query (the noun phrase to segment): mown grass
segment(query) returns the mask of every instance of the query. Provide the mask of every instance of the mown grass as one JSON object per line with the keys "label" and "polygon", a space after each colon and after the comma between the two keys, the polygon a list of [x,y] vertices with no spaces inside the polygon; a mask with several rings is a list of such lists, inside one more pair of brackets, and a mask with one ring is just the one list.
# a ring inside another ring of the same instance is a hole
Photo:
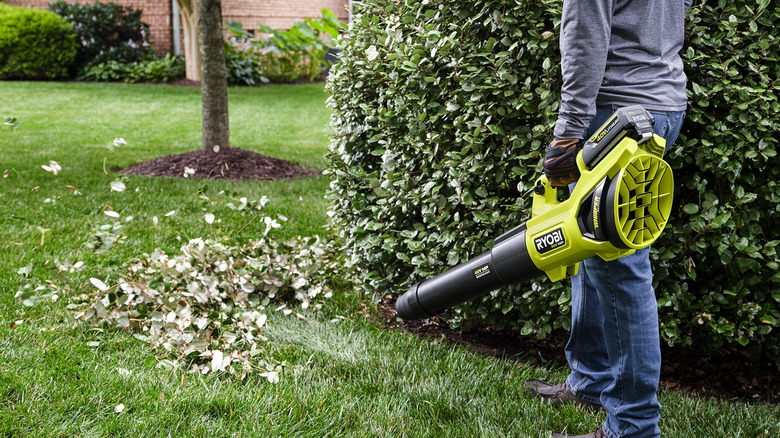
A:
{"label": "mown grass", "polygon": [[[528,366],[522,358],[491,358],[443,343],[383,329],[371,321],[356,297],[341,297],[322,314],[304,313],[307,321],[273,312],[270,317],[264,354],[272,363],[285,363],[280,382],[273,385],[255,374],[242,381],[234,376],[204,376],[156,366],[159,358],[144,343],[113,327],[77,323],[66,306],[67,298],[92,289],[88,278],[110,279],[122,272],[129,260],[159,247],[172,253],[189,238],[227,235],[237,242],[249,240],[265,228],[247,213],[229,208],[233,198],[271,198],[266,210],[290,218],[274,236],[280,238],[321,233],[326,220],[326,177],[286,181],[229,182],[126,176],[124,192],[111,192],[109,183],[123,176],[117,169],[159,156],[198,149],[200,134],[198,89],[146,85],[0,82],[0,116],[14,116],[23,123],[16,131],[0,129],[0,172],[9,171],[0,181],[0,316],[0,436],[83,437],[127,436],[440,437],[546,437],[549,430],[566,428],[577,433],[595,429],[605,417],[568,408],[552,409],[525,395],[520,388],[525,378],[563,379],[566,370]],[[321,169],[327,145],[325,95],[321,85],[230,89],[232,145]],[[676,391],[662,391],[664,437],[775,437],[780,435],[780,410],[777,406],[701,398]],[[24,307],[13,295],[25,285],[50,280],[62,288],[59,301],[43,300],[34,307]],[[133,215],[118,233],[126,238],[97,254],[85,247],[101,226]],[[56,270],[55,261],[85,261],[85,270],[66,276]],[[56,177],[40,168],[52,159],[64,167]],[[107,147],[115,137],[124,137],[129,145],[111,152]],[[222,222],[207,224],[203,212],[211,212]],[[107,207],[121,214],[118,220],[103,215]],[[32,269],[27,277],[18,271],[29,264]]]}

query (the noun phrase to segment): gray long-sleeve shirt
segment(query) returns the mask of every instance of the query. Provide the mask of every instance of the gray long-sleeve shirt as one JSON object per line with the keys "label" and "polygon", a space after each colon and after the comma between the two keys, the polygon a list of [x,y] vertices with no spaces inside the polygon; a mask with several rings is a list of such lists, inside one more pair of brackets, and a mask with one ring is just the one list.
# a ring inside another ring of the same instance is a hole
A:
{"label": "gray long-sleeve shirt", "polygon": [[648,110],[681,111],[686,109],[686,78],[679,53],[682,48],[684,39],[685,14],[693,0],[564,0],[560,40],[563,79],[561,104],[554,132],[555,139],[583,138],[588,124],[594,115],[596,106],[612,104],[620,105],[641,104]]}

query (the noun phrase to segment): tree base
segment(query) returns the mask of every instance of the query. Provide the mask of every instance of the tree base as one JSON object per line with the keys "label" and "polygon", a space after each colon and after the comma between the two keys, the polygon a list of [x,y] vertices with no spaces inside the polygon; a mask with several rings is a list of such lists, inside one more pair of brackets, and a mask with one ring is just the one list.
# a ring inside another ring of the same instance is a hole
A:
{"label": "tree base", "polygon": [[[166,177],[185,177],[200,179],[257,180],[273,180],[321,175],[319,171],[295,165],[287,161],[267,156],[250,151],[236,148],[232,148],[216,152],[198,150],[176,155],[171,155],[162,157],[126,168],[123,173],[134,175]],[[193,172],[186,169],[193,169]]]}

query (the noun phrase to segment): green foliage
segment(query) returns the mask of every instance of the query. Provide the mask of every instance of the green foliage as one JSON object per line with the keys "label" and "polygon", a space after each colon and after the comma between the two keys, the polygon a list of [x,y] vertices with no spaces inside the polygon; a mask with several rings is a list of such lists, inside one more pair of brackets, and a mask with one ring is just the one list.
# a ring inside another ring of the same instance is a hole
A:
{"label": "green foliage", "polygon": [[661,305],[662,332],[668,341],[717,347],[734,342],[770,352],[777,357],[780,353],[780,339],[777,335],[780,324],[780,265],[777,227],[780,222],[780,163],[777,159],[780,125],[780,103],[777,92],[777,79],[780,75],[777,28],[780,24],[780,8],[768,0],[695,4],[689,15],[687,46],[684,51],[690,101],[684,132],[669,156],[677,182],[677,210],[671,226],[659,243],[655,270]]}
{"label": "green foliage", "polygon": [[124,63],[119,61],[111,60],[101,63],[88,65],[81,69],[77,78],[83,81],[107,82],[122,81],[128,76],[131,69],[131,64]]}
{"label": "green foliage", "polygon": [[[250,43],[245,38],[233,36],[230,41],[225,43],[225,50],[228,85],[242,85],[253,86],[270,81],[262,75],[259,62]],[[233,23],[233,29],[237,29],[241,26],[240,23]]]}
{"label": "green foliage", "polygon": [[72,27],[60,17],[50,12],[36,9],[27,9],[4,5],[0,10],[0,79],[53,79],[65,76],[76,55],[76,43]]}
{"label": "green foliage", "polygon": [[[556,28],[561,8],[557,2],[533,1],[528,5],[500,1],[478,2],[379,2],[359,7],[348,37],[342,43],[343,54],[330,73],[331,105],[335,112],[332,122],[335,132],[331,154],[336,220],[345,227],[354,250],[354,262],[364,273],[368,290],[399,294],[410,284],[489,249],[493,237],[525,220],[530,212],[530,197],[522,196],[538,174],[544,139],[556,118],[559,90],[557,40],[548,37]],[[561,285],[547,286],[524,296],[527,286],[496,292],[501,296],[470,303],[456,311],[462,317],[479,318],[501,327],[508,322],[528,321],[543,332],[567,326],[565,313],[569,305]]]}
{"label": "green foliage", "polygon": [[128,82],[167,82],[182,78],[185,76],[185,63],[183,57],[173,55],[169,53],[164,57],[151,59],[134,63],[133,68],[130,72]]}
{"label": "green foliage", "polygon": [[103,82],[120,81],[135,83],[140,82],[168,82],[184,77],[185,71],[184,61],[181,57],[168,54],[161,58],[151,58],[140,61],[129,63],[111,60],[101,63],[88,65],[83,68],[78,76],[78,80]]}
{"label": "green foliage", "polygon": [[90,65],[116,61],[126,63],[130,63],[143,60],[147,57],[149,46],[148,38],[149,32],[147,24],[141,21],[142,11],[129,6],[124,6],[111,2],[103,3],[96,1],[90,4],[68,3],[62,0],[58,0],[49,4],[49,9],[61,16],[73,25],[79,45],[75,63],[73,67],[76,72]]}
{"label": "green foliage", "polygon": [[333,48],[335,39],[344,26],[330,10],[322,9],[323,17],[294,23],[293,27],[286,31],[279,31],[258,23],[258,29],[268,35],[266,39],[253,40],[251,35],[245,31],[240,23],[233,22],[225,24],[237,45],[231,47],[232,52],[238,50],[239,44],[249,43],[250,47],[243,47],[244,58],[252,58],[259,68],[261,76],[268,78],[271,82],[292,82],[302,78],[314,80],[320,77],[333,62],[325,57]]}
{"label": "green foliage", "polygon": [[[333,138],[329,154],[334,218],[343,228],[353,253],[351,263],[362,272],[364,286],[369,293],[402,294],[410,285],[491,248],[493,237],[526,220],[531,212],[528,190],[539,174],[540,158],[557,115],[560,86],[558,38],[561,3],[557,0],[462,2],[431,1],[426,2],[378,0],[359,4],[348,37],[341,41],[342,56],[330,75]],[[768,2],[699,3],[689,14],[688,45],[683,52],[688,69],[691,104],[685,130],[669,155],[677,180],[677,201],[670,224],[653,251],[663,333],[668,342],[688,344],[704,339],[713,347],[736,341],[780,356],[780,339],[776,335],[780,321],[780,302],[776,227],[780,206],[777,181],[780,171],[775,155],[780,127],[776,87],[778,9],[768,10]],[[485,322],[500,327],[511,324],[544,337],[555,329],[570,328],[568,284],[545,281],[506,288],[452,310],[455,323]]]}

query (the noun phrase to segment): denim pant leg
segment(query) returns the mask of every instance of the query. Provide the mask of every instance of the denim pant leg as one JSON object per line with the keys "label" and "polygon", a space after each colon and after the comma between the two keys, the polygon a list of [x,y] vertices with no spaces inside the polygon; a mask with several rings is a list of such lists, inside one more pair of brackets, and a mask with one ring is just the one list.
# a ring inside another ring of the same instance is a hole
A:
{"label": "denim pant leg", "polygon": [[[660,375],[661,360],[657,305],[652,284],[652,273],[648,248],[607,263],[597,256],[582,262],[579,274],[572,280],[572,329],[570,339],[566,347],[566,356],[571,369],[567,384],[574,393],[588,401],[601,404],[609,414],[604,429],[608,436],[657,437],[661,434],[658,426],[660,406],[656,396]],[[651,111],[655,118],[655,132],[667,139],[667,149],[678,136],[685,112],[671,113]],[[588,137],[618,108],[607,106],[598,108],[596,116],[591,122]]]}
{"label": "denim pant leg", "polygon": [[[572,326],[569,340],[565,348],[565,353],[571,372],[567,382],[569,389],[579,397],[591,403],[601,404],[600,395],[612,379],[610,363],[605,346],[603,327],[603,315],[596,290],[589,278],[585,273],[585,265],[581,263],[577,274],[572,280]],[[587,139],[614,113],[611,106],[597,108],[597,112],[586,134]],[[570,190],[574,189],[577,183],[570,185]]]}
{"label": "denim pant leg", "polygon": [[591,381],[580,376],[580,391],[588,393],[595,389],[601,391],[598,396],[600,403],[609,414],[605,427],[605,432],[614,436],[647,437],[657,437],[661,434],[658,426],[660,405],[656,396],[660,377],[661,359],[657,304],[652,284],[652,274],[649,257],[649,247],[614,261],[607,262],[596,256],[583,262],[584,285],[582,294],[589,299],[593,296],[598,296],[596,312],[600,312],[602,325],[598,339],[586,333],[581,334],[582,342],[589,345],[580,351],[601,350],[598,354],[606,357],[609,365],[608,369],[588,370],[581,363],[579,373],[572,372],[572,378],[586,369],[590,375],[598,380]]}

